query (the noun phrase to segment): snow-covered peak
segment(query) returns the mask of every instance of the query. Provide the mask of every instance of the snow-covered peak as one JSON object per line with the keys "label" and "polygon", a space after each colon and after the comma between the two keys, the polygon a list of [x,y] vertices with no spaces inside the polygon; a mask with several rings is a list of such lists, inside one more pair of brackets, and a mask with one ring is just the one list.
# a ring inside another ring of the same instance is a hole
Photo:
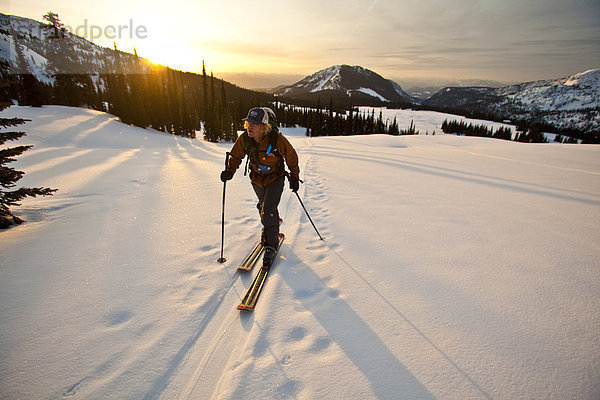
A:
{"label": "snow-covered peak", "polygon": [[[112,73],[117,70],[127,73],[140,73],[145,67],[145,61],[129,53],[117,52],[113,49],[101,47],[85,39],[67,31],[61,31],[58,41],[62,43],[59,54],[55,53],[57,40],[53,31],[48,25],[32,19],[0,13],[0,60],[6,61],[10,64],[11,72],[22,74],[32,73],[40,81],[46,83],[54,83],[53,77],[57,70],[63,73],[96,75],[104,73]],[[115,62],[118,53],[119,62]]]}
{"label": "snow-covered peak", "polygon": [[305,84],[313,86],[309,91],[314,92],[324,90],[336,90],[340,89],[341,78],[340,71],[342,66],[334,66],[318,72],[309,77]]}
{"label": "snow-covered peak", "polygon": [[291,97],[300,98],[310,95],[318,96],[321,92],[328,91],[328,96],[349,97],[354,96],[355,102],[378,103],[414,103],[414,99],[407,95],[397,83],[382,77],[376,73],[360,66],[340,65],[334,65],[317,72],[292,85],[280,89],[277,94]]}
{"label": "snow-covered peak", "polygon": [[343,67],[352,68],[358,68],[356,67],[351,67],[344,65],[335,65],[319,71],[305,78],[293,85],[295,87],[310,91],[312,93],[324,90],[338,90],[342,89],[342,74],[341,72]]}

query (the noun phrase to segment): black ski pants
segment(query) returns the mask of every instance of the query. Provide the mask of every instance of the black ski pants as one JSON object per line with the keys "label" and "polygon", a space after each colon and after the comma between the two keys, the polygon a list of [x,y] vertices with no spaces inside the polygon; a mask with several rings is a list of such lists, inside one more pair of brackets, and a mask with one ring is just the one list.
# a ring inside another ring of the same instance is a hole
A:
{"label": "black ski pants", "polygon": [[254,190],[258,198],[258,202],[257,207],[259,211],[263,227],[262,238],[266,246],[278,247],[279,223],[279,218],[278,207],[284,187],[284,176],[269,184],[265,189],[255,184],[252,184]]}

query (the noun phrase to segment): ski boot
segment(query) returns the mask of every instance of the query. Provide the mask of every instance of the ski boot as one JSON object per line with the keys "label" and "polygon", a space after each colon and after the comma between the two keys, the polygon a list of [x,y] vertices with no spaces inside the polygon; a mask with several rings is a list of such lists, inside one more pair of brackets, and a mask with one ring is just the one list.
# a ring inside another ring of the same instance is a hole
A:
{"label": "ski boot", "polygon": [[267,270],[269,269],[275,257],[276,252],[276,248],[272,246],[265,246],[263,260],[263,264],[262,269]]}

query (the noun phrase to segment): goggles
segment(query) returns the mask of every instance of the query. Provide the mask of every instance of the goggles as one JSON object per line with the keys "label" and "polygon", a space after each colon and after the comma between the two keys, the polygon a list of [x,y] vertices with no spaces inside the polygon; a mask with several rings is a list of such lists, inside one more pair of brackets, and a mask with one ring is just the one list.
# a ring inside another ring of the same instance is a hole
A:
{"label": "goggles", "polygon": [[250,125],[255,126],[260,126],[260,125],[252,123],[248,121],[244,121],[244,129],[248,129],[248,128]]}

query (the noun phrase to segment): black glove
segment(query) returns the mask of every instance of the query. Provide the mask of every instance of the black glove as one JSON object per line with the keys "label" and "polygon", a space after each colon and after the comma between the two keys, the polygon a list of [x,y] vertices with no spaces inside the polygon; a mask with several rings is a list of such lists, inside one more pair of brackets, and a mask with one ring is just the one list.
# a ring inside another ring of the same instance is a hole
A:
{"label": "black glove", "polygon": [[297,192],[299,188],[299,179],[291,175],[289,175],[289,186],[292,191],[293,192]]}
{"label": "black glove", "polygon": [[232,171],[228,170],[225,170],[221,172],[220,178],[222,182],[225,182],[232,179],[234,174]]}

